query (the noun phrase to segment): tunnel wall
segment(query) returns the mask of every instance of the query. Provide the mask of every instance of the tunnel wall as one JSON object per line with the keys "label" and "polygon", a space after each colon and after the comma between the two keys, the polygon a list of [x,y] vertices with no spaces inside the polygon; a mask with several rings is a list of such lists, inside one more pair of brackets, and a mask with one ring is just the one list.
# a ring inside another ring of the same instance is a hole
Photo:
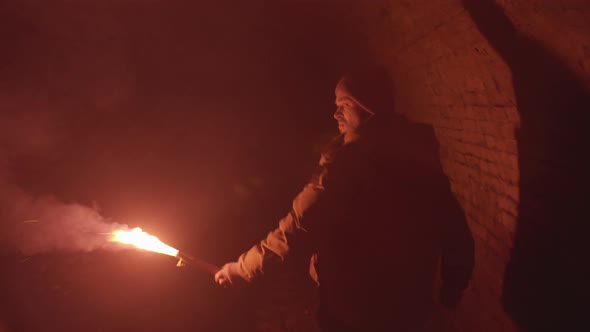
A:
{"label": "tunnel wall", "polygon": [[[360,4],[360,23],[364,26],[375,57],[389,68],[396,83],[397,111],[417,121],[433,124],[440,146],[440,155],[444,170],[448,176],[453,190],[463,207],[476,242],[476,265],[471,284],[457,312],[448,315],[456,329],[462,331],[518,331],[520,326],[505,312],[502,304],[505,270],[510,259],[519,220],[520,188],[519,146],[516,134],[522,122],[514,89],[511,69],[477,27],[472,16],[459,1],[419,1],[383,1]],[[557,56],[586,87],[590,85],[590,3],[583,1],[543,1],[498,1],[500,7],[519,33],[538,42]],[[534,164],[543,164],[539,159]]]}

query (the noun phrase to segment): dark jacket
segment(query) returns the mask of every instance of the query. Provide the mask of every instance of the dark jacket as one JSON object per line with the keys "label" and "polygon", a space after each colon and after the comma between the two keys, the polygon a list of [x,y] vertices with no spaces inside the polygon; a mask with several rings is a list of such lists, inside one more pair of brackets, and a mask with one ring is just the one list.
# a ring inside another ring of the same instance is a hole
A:
{"label": "dark jacket", "polygon": [[401,117],[391,126],[369,121],[362,130],[360,139],[344,146],[341,139],[336,139],[322,155],[318,168],[312,179],[294,199],[291,211],[265,239],[240,256],[238,261],[246,279],[251,279],[261,274],[268,262],[284,260],[300,234],[306,233],[311,237],[317,259],[312,274],[320,284],[320,323],[324,325],[340,325],[355,328],[390,329],[395,326],[401,330],[421,324],[426,318],[433,304],[433,289],[439,261],[442,257],[441,275],[445,289],[459,293],[466,287],[473,268],[473,240],[466,224],[464,214],[450,190],[449,183],[440,166],[436,142],[431,127],[411,124]]}

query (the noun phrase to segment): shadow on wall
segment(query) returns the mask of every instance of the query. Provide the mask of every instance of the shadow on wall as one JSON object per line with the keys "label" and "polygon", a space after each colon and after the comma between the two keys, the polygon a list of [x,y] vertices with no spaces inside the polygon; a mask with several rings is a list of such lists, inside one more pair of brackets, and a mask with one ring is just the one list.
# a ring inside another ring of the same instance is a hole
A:
{"label": "shadow on wall", "polygon": [[588,123],[588,113],[590,109],[590,95],[583,83],[563,61],[539,42],[520,34],[498,4],[492,0],[463,0],[463,4],[472,17],[477,27],[511,69],[517,104],[521,119],[521,127],[516,131],[519,153],[520,183],[520,200],[516,234],[510,260],[506,268],[502,298],[504,309],[523,331],[588,331],[587,320],[583,320],[582,301],[590,297],[587,291],[588,275],[587,247],[583,245],[586,236],[581,227],[590,220],[584,200],[588,198],[588,163],[584,161],[590,134],[584,130]]}

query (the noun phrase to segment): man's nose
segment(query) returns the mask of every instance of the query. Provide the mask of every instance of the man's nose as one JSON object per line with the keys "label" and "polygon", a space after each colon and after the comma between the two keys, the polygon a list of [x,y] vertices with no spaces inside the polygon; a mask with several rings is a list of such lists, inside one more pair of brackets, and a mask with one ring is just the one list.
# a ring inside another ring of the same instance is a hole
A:
{"label": "man's nose", "polygon": [[341,118],[343,114],[342,109],[341,107],[337,107],[335,113],[333,115],[334,118],[337,119]]}

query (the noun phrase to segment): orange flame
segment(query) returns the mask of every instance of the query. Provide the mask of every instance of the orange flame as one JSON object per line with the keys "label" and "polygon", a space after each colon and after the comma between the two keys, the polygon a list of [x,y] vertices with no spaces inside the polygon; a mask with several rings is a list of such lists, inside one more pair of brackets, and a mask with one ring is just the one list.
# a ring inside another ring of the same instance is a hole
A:
{"label": "orange flame", "polygon": [[132,245],[140,249],[154,252],[176,257],[180,251],[162,242],[156,237],[145,232],[141,228],[137,227],[130,231],[117,230],[112,233],[113,234],[112,241]]}

